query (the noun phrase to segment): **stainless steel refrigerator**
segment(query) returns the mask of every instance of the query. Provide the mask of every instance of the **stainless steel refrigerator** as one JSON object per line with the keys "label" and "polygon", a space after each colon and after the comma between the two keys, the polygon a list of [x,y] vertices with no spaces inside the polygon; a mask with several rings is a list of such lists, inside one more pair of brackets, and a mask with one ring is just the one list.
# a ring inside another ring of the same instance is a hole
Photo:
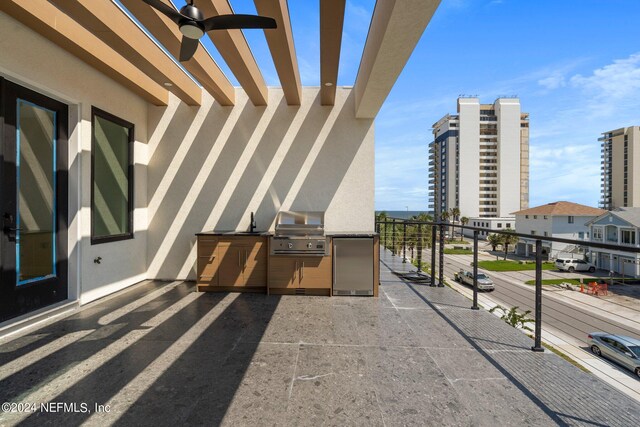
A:
{"label": "stainless steel refrigerator", "polygon": [[341,238],[335,237],[333,240],[333,295],[348,295],[369,296],[373,295],[374,253],[373,242],[373,238]]}

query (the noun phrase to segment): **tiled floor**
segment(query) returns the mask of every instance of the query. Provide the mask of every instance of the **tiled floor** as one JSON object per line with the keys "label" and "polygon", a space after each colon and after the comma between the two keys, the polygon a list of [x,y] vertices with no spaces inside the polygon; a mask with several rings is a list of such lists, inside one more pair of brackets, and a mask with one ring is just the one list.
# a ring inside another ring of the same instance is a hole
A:
{"label": "tiled floor", "polygon": [[[554,355],[530,352],[531,340],[487,312],[469,310],[469,301],[450,289],[406,284],[388,270],[394,262],[385,254],[380,298],[316,297],[195,293],[191,283],[149,283],[18,339],[0,344],[0,401],[38,404],[48,402],[77,404],[55,413],[46,413],[41,406],[0,414],[1,425],[78,425],[180,425],[407,425],[640,425],[640,407],[634,401]],[[109,412],[95,412],[95,404],[108,405]]]}

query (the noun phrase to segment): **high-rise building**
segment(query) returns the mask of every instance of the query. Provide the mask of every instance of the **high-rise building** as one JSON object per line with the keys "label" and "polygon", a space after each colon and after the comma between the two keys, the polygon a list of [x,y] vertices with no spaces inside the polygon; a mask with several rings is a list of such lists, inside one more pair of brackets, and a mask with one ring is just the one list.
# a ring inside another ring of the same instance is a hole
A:
{"label": "high-rise building", "polygon": [[632,126],[603,133],[599,139],[602,143],[601,153],[601,175],[601,196],[600,207],[609,210],[621,207],[640,207],[640,126]]}
{"label": "high-rise building", "polygon": [[528,208],[529,196],[529,122],[528,113],[521,113],[519,98],[499,98],[492,104],[480,104],[479,98],[457,98],[457,115],[447,114],[433,125],[434,140],[429,144],[429,172],[430,208],[436,212],[448,211],[457,206],[462,216],[473,218],[506,217],[516,211]]}

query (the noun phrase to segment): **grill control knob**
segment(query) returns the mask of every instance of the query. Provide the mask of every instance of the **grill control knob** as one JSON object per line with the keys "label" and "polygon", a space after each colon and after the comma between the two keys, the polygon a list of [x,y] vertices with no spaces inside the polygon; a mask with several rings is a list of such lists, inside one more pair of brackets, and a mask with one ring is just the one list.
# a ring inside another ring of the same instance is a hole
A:
{"label": "grill control knob", "polygon": [[293,243],[288,243],[288,248],[291,249],[293,248]]}
{"label": "grill control knob", "polygon": [[307,246],[307,248],[311,249],[313,245],[311,244],[313,243],[308,243]]}

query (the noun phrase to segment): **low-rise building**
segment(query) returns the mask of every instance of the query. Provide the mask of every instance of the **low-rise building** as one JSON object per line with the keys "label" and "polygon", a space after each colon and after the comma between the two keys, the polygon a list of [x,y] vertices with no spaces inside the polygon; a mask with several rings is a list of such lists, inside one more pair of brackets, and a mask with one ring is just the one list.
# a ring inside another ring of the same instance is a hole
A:
{"label": "low-rise building", "polygon": [[[491,218],[481,217],[471,217],[466,225],[470,226],[490,229],[487,231],[482,231],[479,233],[479,237],[484,239],[493,231],[515,230],[515,217],[495,217]],[[464,229],[463,234],[468,237],[473,237],[473,230]]]}
{"label": "low-rise building", "polygon": [[[559,201],[515,212],[515,228],[517,233],[539,236],[588,241],[590,234],[588,222],[605,213],[605,210],[566,201]],[[542,241],[544,258],[551,259],[561,256],[574,256],[579,258],[584,256],[581,246],[555,242]],[[535,249],[535,240],[521,238],[516,247],[516,254],[522,256],[534,255]]]}
{"label": "low-rise building", "polygon": [[590,251],[590,261],[600,269],[627,276],[640,277],[640,254],[627,252],[624,248],[640,248],[639,232],[640,228],[640,208],[635,208],[620,208],[605,213],[587,222],[590,229],[590,238],[591,242],[613,244],[620,246],[620,250],[610,250],[595,248]]}

